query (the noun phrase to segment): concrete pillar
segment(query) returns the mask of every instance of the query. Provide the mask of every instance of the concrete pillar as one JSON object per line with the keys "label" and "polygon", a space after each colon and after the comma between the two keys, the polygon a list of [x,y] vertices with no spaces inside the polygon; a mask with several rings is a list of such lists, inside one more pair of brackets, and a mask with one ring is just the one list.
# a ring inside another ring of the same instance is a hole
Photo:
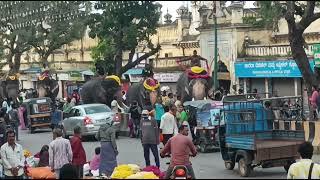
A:
{"label": "concrete pillar", "polygon": [[265,78],[265,88],[266,98],[269,98],[269,93],[268,95],[269,91],[268,80],[268,78]]}
{"label": "concrete pillar", "polygon": [[298,96],[298,79],[296,78],[294,78],[294,90],[295,94],[294,92],[295,96]]}
{"label": "concrete pillar", "polygon": [[247,78],[245,78],[243,79],[244,85],[243,83],[244,89],[244,94],[247,94]]}

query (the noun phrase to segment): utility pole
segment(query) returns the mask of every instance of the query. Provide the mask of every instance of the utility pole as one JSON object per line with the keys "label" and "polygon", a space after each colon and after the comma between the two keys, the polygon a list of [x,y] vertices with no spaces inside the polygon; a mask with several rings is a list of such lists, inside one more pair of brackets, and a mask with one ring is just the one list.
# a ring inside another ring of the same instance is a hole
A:
{"label": "utility pole", "polygon": [[213,6],[214,26],[215,41],[214,58],[214,73],[213,78],[214,90],[217,90],[218,87],[217,72],[218,67],[217,62],[218,55],[217,38],[217,7],[216,3],[218,2],[214,1],[213,2]]}

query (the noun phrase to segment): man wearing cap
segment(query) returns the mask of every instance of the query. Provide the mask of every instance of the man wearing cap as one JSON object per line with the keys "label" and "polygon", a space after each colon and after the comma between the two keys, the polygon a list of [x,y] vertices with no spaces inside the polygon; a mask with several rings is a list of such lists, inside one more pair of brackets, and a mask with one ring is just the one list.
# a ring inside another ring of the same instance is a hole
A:
{"label": "man wearing cap", "polygon": [[141,141],[143,146],[145,162],[146,162],[146,166],[150,166],[150,148],[154,156],[156,165],[159,169],[160,165],[160,163],[158,150],[157,146],[159,143],[159,133],[158,126],[156,121],[151,114],[150,116],[148,110],[143,110],[142,113],[142,118],[140,124],[141,129],[142,133]]}

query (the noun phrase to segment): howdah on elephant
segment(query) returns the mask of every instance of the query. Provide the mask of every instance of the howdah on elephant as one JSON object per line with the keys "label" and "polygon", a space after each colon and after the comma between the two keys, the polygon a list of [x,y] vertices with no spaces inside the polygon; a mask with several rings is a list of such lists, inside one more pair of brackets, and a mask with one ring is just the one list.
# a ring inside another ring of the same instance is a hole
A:
{"label": "howdah on elephant", "polygon": [[177,96],[180,96],[182,101],[185,102],[185,101],[200,100],[207,98],[208,92],[211,87],[212,81],[212,79],[208,74],[206,70],[200,67],[196,66],[195,66],[188,69],[183,73],[180,76],[177,83]]}
{"label": "howdah on elephant", "polygon": [[8,98],[14,101],[16,100],[19,95],[19,84],[18,75],[16,74],[14,75],[8,75],[5,79],[5,81],[0,81],[0,97],[3,98]]}
{"label": "howdah on elephant", "polygon": [[38,78],[37,85],[38,97],[47,97],[51,98],[52,102],[55,102],[57,96],[59,92],[59,86],[58,81],[53,79],[50,74],[48,70],[45,70]]}
{"label": "howdah on elephant", "polygon": [[143,80],[138,83],[134,84],[128,89],[127,96],[127,100],[130,105],[133,101],[137,101],[139,106],[142,108],[144,108],[151,105],[152,106],[155,104],[157,99],[160,95],[160,84],[156,79],[149,77],[144,80]]}
{"label": "howdah on elephant", "polygon": [[121,83],[120,78],[114,75],[110,76],[107,76],[101,79],[94,79],[90,80],[83,85],[81,92],[81,98],[84,104],[99,103],[105,104],[109,106],[109,108],[114,97],[115,96],[117,96],[119,103],[122,96],[121,91]]}

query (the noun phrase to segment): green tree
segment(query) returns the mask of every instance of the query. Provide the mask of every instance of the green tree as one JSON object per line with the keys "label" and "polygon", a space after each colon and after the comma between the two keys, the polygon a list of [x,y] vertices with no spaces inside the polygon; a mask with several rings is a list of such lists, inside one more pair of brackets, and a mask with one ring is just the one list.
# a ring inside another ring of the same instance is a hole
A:
{"label": "green tree", "polygon": [[[115,74],[120,75],[139,64],[143,60],[157,53],[160,49],[160,45],[154,46],[151,41],[151,36],[155,34],[158,21],[160,17],[160,13],[161,5],[151,1],[111,1],[107,2],[99,1],[94,5],[95,10],[100,11],[91,15],[89,23],[90,32],[89,35],[92,38],[99,37],[99,44],[92,54],[94,58],[107,61],[113,64]],[[136,51],[137,45],[144,42],[150,51],[132,62],[133,57]],[[122,67],[123,55],[123,51],[130,51],[128,64]]]}
{"label": "green tree", "polygon": [[[64,45],[68,44],[75,40],[81,39],[85,32],[86,28],[85,23],[86,13],[90,9],[80,10],[88,6],[79,1],[66,1],[66,3],[58,3],[58,4],[54,1],[42,1],[38,4],[33,6],[39,6],[39,8],[43,6],[47,7],[46,10],[39,14],[38,21],[31,28],[32,36],[29,37],[28,42],[40,56],[40,60],[43,64],[44,67],[49,67],[48,58],[54,51],[60,48]],[[54,18],[59,16],[60,20]],[[73,17],[75,13],[77,17]]]}
{"label": "green tree", "polygon": [[82,37],[85,28],[84,23],[87,13],[90,9],[90,2],[74,1],[0,1],[0,20],[1,18],[0,28],[1,32],[0,37],[5,46],[5,49],[9,49],[9,52],[6,57],[8,63],[12,71],[16,72],[20,69],[21,54],[33,47],[40,56],[44,64],[48,64],[47,61],[48,56],[55,50],[62,46]]}
{"label": "green tree", "polygon": [[315,78],[317,77],[310,67],[309,61],[305,52],[306,44],[303,34],[306,28],[313,22],[320,18],[320,13],[315,11],[315,7],[319,6],[319,2],[313,1],[259,1],[257,2],[260,6],[260,14],[262,18],[266,25],[272,27],[276,30],[278,30],[278,23],[281,18],[283,18],[286,20],[288,27],[288,38],[290,45],[293,58],[294,59],[302,74],[305,83],[308,90],[308,94],[311,95],[311,91],[312,85],[316,85],[319,83],[319,79]]}

